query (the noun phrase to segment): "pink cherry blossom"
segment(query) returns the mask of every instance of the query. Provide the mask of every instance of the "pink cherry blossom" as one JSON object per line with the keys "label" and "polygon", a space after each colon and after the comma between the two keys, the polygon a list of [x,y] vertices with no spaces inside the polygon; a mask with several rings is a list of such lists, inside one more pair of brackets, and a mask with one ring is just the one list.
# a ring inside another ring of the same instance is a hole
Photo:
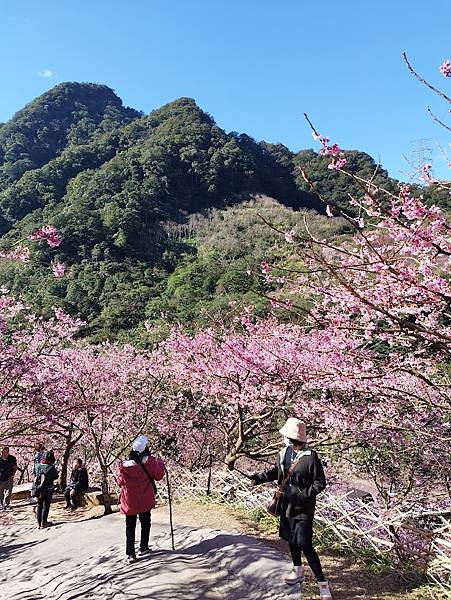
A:
{"label": "pink cherry blossom", "polygon": [[322,136],[314,132],[313,135],[314,139],[319,141],[322,147],[320,150],[320,154],[326,156],[331,156],[332,158],[331,162],[328,166],[328,169],[340,171],[347,163],[347,161],[344,157],[344,153],[337,143],[329,144],[330,140],[328,137]]}
{"label": "pink cherry blossom", "polygon": [[422,166],[421,171],[422,172],[421,177],[422,180],[429,185],[431,185],[434,181],[433,177],[431,175],[432,164],[426,164]]}
{"label": "pink cherry blossom", "polygon": [[328,169],[332,170],[336,170],[338,171],[342,169],[347,163],[347,160],[344,158],[334,158],[330,164],[328,165]]}
{"label": "pink cherry blossom", "polygon": [[261,264],[261,271],[264,276],[266,281],[268,282],[272,282],[273,280],[272,269],[270,265],[265,261],[264,260]]}
{"label": "pink cherry blossom", "polygon": [[62,239],[55,227],[46,225],[33,232],[27,239],[34,240],[45,240],[49,246],[53,248],[58,247],[61,243]]}
{"label": "pink cherry blossom", "polygon": [[7,251],[0,251],[0,259],[9,261],[13,261],[21,262],[25,263],[29,261],[30,257],[30,251],[28,247],[22,246],[16,246],[13,250]]}
{"label": "pink cherry blossom", "polygon": [[53,273],[56,278],[61,278],[65,275],[66,269],[66,265],[62,263],[58,262],[53,262],[52,265],[52,269]]}
{"label": "pink cherry blossom", "polygon": [[451,77],[451,61],[448,59],[446,59],[442,64],[439,69],[442,74],[446,77]]}

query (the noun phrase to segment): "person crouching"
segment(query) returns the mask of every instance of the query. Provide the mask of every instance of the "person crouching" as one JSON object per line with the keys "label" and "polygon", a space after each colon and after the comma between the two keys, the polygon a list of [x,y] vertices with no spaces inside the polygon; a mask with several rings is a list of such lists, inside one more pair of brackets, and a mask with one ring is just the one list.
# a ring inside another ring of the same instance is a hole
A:
{"label": "person crouching", "polygon": [[140,435],[134,440],[128,459],[121,463],[117,483],[121,487],[120,498],[120,511],[125,514],[126,526],[126,562],[131,563],[136,561],[135,547],[135,536],[136,524],[138,515],[141,525],[141,535],[138,556],[143,556],[150,551],[148,546],[149,542],[151,523],[151,516],[150,512],[155,506],[155,497],[156,491],[155,480],[160,481],[164,476],[164,462],[158,458],[151,457],[148,446],[148,440],[144,435]]}

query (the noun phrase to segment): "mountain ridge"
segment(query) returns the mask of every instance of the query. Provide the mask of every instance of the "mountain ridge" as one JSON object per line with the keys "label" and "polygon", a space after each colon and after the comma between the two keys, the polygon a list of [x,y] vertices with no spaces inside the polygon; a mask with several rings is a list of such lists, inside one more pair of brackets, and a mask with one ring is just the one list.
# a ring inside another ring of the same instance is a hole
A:
{"label": "mountain ridge", "polygon": [[[328,159],[311,150],[294,153],[282,144],[260,143],[244,133],[226,132],[191,97],[178,98],[146,114],[125,106],[112,89],[98,84],[70,82],[55,86],[17,112],[12,119],[0,127],[0,248],[24,238],[46,222],[60,229],[63,241],[56,254],[45,248],[37,248],[28,268],[1,267],[2,280],[45,315],[55,304],[86,320],[90,334],[107,337],[112,329],[127,330],[143,322],[152,306],[153,315],[166,280],[188,256],[196,254],[196,239],[174,241],[167,234],[166,222],[185,224],[191,215],[213,210],[220,211],[259,195],[269,196],[279,202],[289,221],[289,209],[324,211],[323,203],[309,190],[297,171],[298,163],[308,170],[320,193],[335,203],[351,210],[347,196],[360,192],[345,175],[328,170]],[[371,178],[378,167],[366,153],[351,151],[346,154],[356,173]],[[68,276],[56,281],[50,278],[49,265],[53,258],[68,265]],[[380,168],[377,178],[379,183],[396,190],[398,183]],[[210,293],[218,293],[215,287],[222,275],[214,270]],[[244,295],[250,290],[240,266],[240,283]],[[252,252],[248,249],[241,259],[253,262]],[[239,293],[232,274],[234,293]]]}

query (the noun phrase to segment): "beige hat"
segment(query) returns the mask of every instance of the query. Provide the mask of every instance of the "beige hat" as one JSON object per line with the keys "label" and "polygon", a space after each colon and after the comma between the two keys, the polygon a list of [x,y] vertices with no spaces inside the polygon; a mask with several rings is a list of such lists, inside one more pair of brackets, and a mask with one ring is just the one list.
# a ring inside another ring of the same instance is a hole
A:
{"label": "beige hat", "polygon": [[306,430],[306,426],[303,422],[296,418],[290,417],[279,431],[281,435],[288,438],[299,441],[303,442],[307,442]]}

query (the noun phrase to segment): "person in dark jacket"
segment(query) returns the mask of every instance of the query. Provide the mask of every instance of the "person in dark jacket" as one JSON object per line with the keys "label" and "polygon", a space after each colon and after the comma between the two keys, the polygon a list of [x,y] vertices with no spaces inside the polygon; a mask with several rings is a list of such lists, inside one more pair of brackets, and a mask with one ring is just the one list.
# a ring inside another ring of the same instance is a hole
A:
{"label": "person in dark jacket", "polygon": [[44,444],[41,442],[36,442],[34,445],[34,449],[35,453],[33,457],[33,473],[36,478],[37,473],[37,469],[38,465],[42,462],[43,459],[45,459],[46,450]]}
{"label": "person in dark jacket", "polygon": [[81,458],[78,458],[73,461],[72,470],[69,482],[64,492],[66,503],[66,509],[75,509],[77,506],[77,494],[81,493],[87,490],[89,486],[87,470]]}
{"label": "person in dark jacket", "polygon": [[312,544],[313,522],[317,495],[326,488],[326,480],[321,462],[316,452],[307,446],[306,425],[297,418],[290,417],[280,431],[285,441],[285,448],[279,452],[274,467],[260,474],[253,474],[252,479],[254,485],[277,480],[280,485],[291,468],[292,472],[283,489],[283,501],[279,532],[280,537],[288,542],[293,562],[293,567],[289,575],[285,578],[285,582],[291,586],[304,580],[301,559],[303,553],[319,584],[320,596],[323,600],[332,598],[329,584],[325,579],[319,558]]}
{"label": "person in dark jacket", "polygon": [[15,457],[9,453],[9,446],[4,446],[0,454],[0,510],[10,510],[10,503],[14,482],[14,476],[17,470],[17,461]]}
{"label": "person in dark jacket", "polygon": [[39,487],[40,491],[37,500],[36,515],[39,529],[48,527],[50,524],[48,521],[48,516],[51,502],[54,490],[54,482],[59,476],[58,472],[54,465],[55,461],[54,452],[51,450],[46,452],[45,456],[41,463],[36,467],[36,483]]}
{"label": "person in dark jacket", "polygon": [[136,524],[138,514],[141,525],[141,534],[139,556],[144,556],[150,551],[148,546],[151,526],[151,509],[155,507],[155,498],[156,488],[154,480],[161,480],[164,476],[164,462],[160,459],[151,457],[147,444],[148,440],[144,435],[140,435],[133,443],[128,460],[122,462],[117,482],[121,488],[120,497],[120,511],[125,514],[126,524],[126,559],[128,563],[136,562],[135,545],[135,536]]}
{"label": "person in dark jacket", "polygon": [[[34,453],[33,458],[33,475],[36,479],[38,465],[40,464],[45,457],[46,451],[44,444],[41,442],[36,442],[33,446]],[[29,500],[30,504],[37,504],[37,499],[33,495],[32,491]],[[32,508],[35,512],[36,507]]]}

